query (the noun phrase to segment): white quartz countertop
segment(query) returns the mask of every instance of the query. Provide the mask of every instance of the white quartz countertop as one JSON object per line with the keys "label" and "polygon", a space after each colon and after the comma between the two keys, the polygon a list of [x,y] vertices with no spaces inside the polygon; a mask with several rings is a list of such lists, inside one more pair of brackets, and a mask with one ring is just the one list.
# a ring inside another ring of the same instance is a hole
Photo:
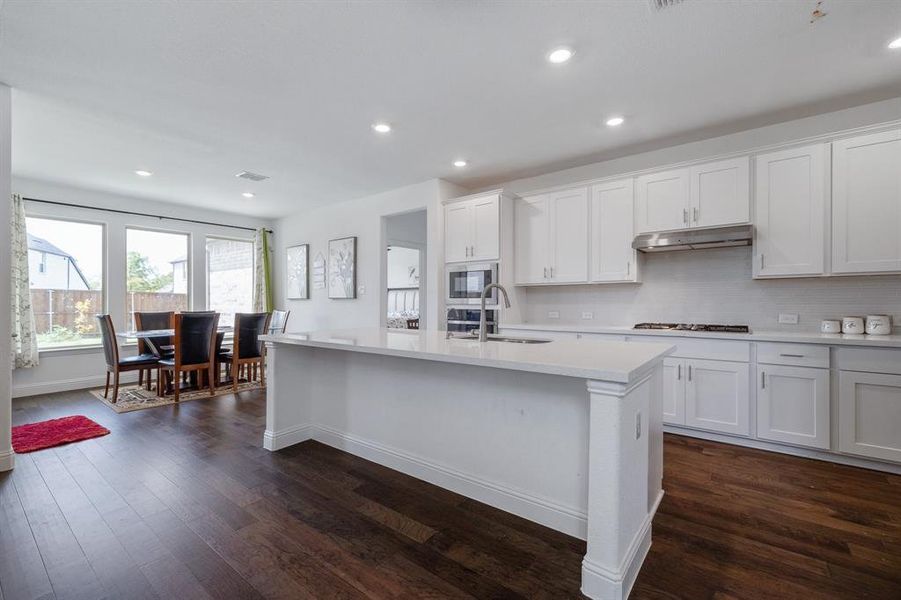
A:
{"label": "white quartz countertop", "polygon": [[645,372],[657,361],[674,350],[673,346],[665,344],[640,344],[612,341],[580,340],[556,340],[541,344],[528,344],[501,342],[479,342],[475,340],[446,338],[444,331],[420,331],[379,328],[366,328],[271,335],[260,336],[262,340],[270,343],[313,347],[462,364],[574,377],[619,383],[629,383]]}
{"label": "white quartz countertop", "polygon": [[793,343],[806,343],[839,346],[856,346],[901,348],[901,335],[897,334],[886,335],[846,334],[823,334],[815,332],[800,332],[753,330],[750,334],[732,333],[702,332],[663,330],[638,330],[625,326],[601,326],[555,325],[531,323],[503,324],[499,327],[503,330],[517,330],[607,334],[637,336],[655,336],[710,339],[715,339]]}

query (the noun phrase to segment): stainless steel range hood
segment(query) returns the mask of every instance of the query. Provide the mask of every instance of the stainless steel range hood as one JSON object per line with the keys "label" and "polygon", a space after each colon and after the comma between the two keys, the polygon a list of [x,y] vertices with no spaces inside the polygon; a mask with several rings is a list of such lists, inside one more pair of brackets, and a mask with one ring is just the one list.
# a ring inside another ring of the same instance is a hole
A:
{"label": "stainless steel range hood", "polygon": [[751,245],[753,238],[753,225],[742,225],[701,229],[682,230],[644,234],[636,236],[631,247],[641,252],[661,252]]}

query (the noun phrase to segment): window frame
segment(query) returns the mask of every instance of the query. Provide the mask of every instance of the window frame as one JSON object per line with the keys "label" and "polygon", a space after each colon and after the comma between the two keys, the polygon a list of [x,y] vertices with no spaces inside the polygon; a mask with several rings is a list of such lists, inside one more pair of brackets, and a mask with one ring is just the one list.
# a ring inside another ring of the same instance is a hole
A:
{"label": "window frame", "polygon": [[[101,245],[101,313],[109,314],[108,305],[108,224],[102,221],[56,216],[49,216],[37,211],[29,210],[26,206],[26,232],[28,219],[34,219],[100,226]],[[94,344],[69,344],[43,348],[38,344],[38,355],[45,353],[65,352],[75,350],[95,350],[102,347],[102,340]],[[29,292],[31,292],[30,281],[29,283]]]}
{"label": "window frame", "polygon": [[[251,245],[251,290],[253,287],[253,279],[256,269],[256,256],[253,248],[254,238],[209,234],[204,234],[204,254],[205,288],[206,310],[211,310],[210,279],[210,272],[209,257],[207,247],[207,242],[211,240],[234,241],[248,243]],[[251,311],[254,309],[251,304]]]}
{"label": "window frame", "polygon": [[[186,250],[186,290],[188,310],[193,310],[193,234],[189,231],[124,224],[124,240],[125,260],[123,265],[124,269],[122,273],[124,294],[123,302],[125,310],[124,315],[126,329],[129,330],[128,311],[128,261],[127,256],[129,251],[128,232],[134,230],[156,233],[180,235],[187,237]],[[136,338],[129,338],[125,341],[126,345],[136,345]]]}

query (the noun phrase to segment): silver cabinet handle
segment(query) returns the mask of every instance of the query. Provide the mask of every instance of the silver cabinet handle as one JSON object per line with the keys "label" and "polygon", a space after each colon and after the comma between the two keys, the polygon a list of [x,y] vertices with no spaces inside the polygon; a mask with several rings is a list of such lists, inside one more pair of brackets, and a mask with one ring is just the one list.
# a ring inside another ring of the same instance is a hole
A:
{"label": "silver cabinet handle", "polygon": [[550,278],[554,278],[554,267],[552,266],[549,271],[550,273]]}
{"label": "silver cabinet handle", "polygon": [[766,375],[765,371],[761,371],[761,387],[762,389],[766,389]]}
{"label": "silver cabinet handle", "polygon": [[682,379],[682,366],[683,365],[679,364],[677,366],[677,380],[681,381],[680,380]]}
{"label": "silver cabinet handle", "polygon": [[465,249],[465,256],[469,257],[469,246],[466,246]]}
{"label": "silver cabinet handle", "polygon": [[630,271],[631,261],[627,261],[627,266],[626,275],[628,276],[630,275]]}
{"label": "silver cabinet handle", "polygon": [[762,252],[760,255],[760,269],[762,270],[764,267],[764,255]]}
{"label": "silver cabinet handle", "polygon": [[683,222],[684,224],[688,224],[688,211],[687,209],[683,209]]}
{"label": "silver cabinet handle", "polygon": [[798,354],[780,353],[779,356],[781,357],[802,358],[805,356],[802,354]]}
{"label": "silver cabinet handle", "polygon": [[693,220],[696,224],[698,221],[699,211],[699,207],[694,207],[693,210]]}
{"label": "silver cabinet handle", "polygon": [[544,267],[543,272],[543,276],[546,280],[548,276],[547,270],[547,267]]}
{"label": "silver cabinet handle", "polygon": [[688,365],[688,381],[692,381],[692,366],[690,365]]}

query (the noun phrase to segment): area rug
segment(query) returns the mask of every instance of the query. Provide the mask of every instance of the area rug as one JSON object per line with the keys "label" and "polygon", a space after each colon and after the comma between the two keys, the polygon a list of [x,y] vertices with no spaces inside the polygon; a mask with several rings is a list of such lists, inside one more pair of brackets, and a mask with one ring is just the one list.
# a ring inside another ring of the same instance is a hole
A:
{"label": "area rug", "polygon": [[68,443],[108,435],[110,431],[92,420],[84,416],[76,415],[17,426],[12,428],[12,445],[15,452],[21,454],[57,446]]}
{"label": "area rug", "polygon": [[[112,390],[109,398],[104,398],[102,388],[89,391],[92,395],[117,413],[122,413],[176,404],[173,396],[158,397],[155,390],[147,390],[136,384],[120,386],[118,402],[111,402]],[[230,384],[216,389],[212,397],[207,389],[200,390],[182,391],[180,395],[180,402],[206,399],[235,393]],[[238,386],[238,393],[252,390],[265,389],[259,382],[240,382]]]}

